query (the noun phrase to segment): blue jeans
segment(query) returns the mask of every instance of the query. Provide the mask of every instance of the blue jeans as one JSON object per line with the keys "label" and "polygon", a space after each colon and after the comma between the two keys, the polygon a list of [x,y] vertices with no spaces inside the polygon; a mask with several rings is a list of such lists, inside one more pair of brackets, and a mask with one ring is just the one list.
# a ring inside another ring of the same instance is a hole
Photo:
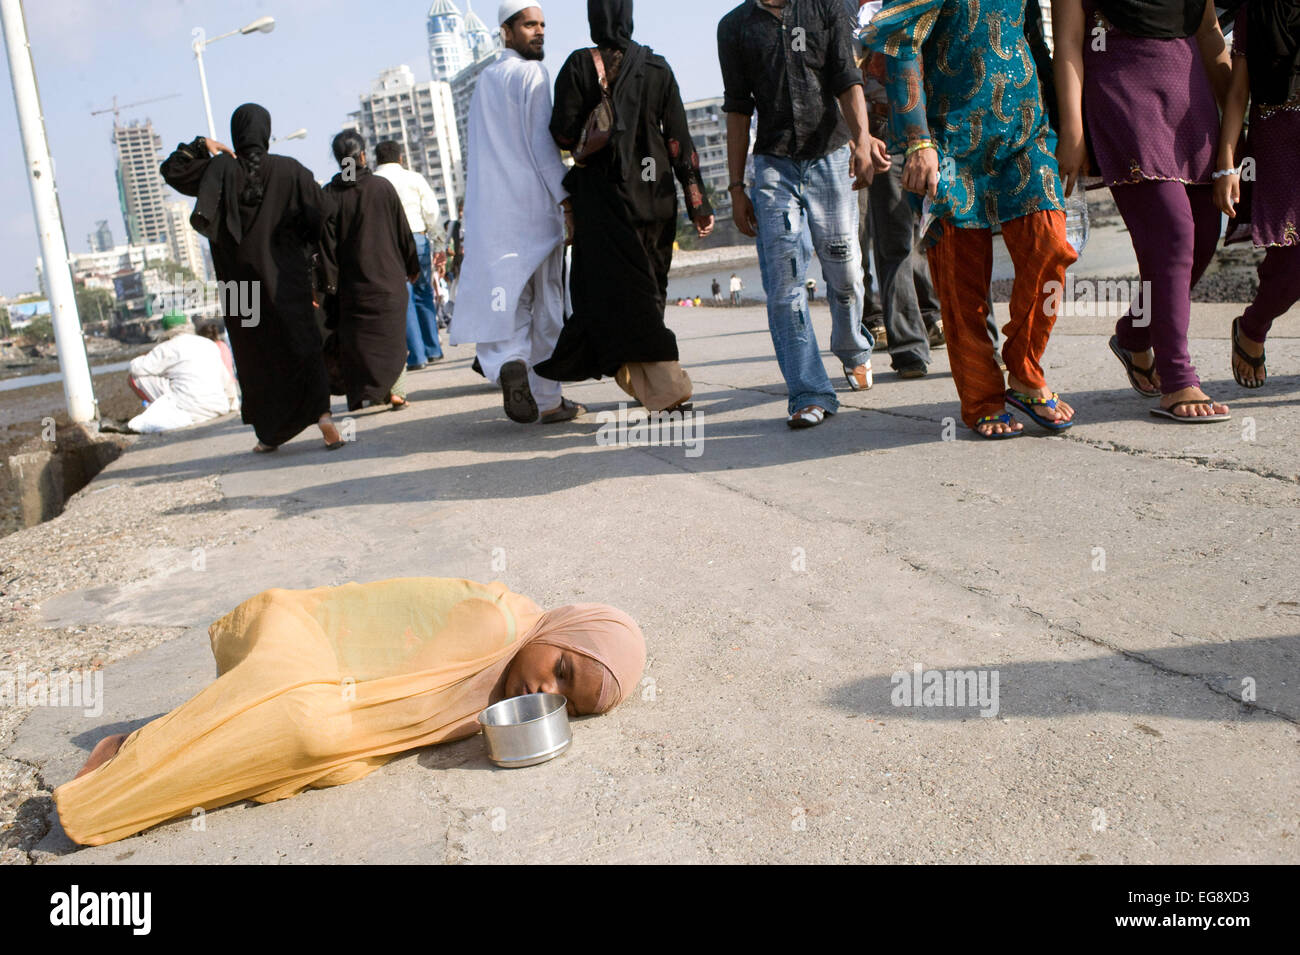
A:
{"label": "blue jeans", "polygon": [[803,161],[767,155],[754,155],[755,181],[751,194],[758,226],[757,245],[771,333],[778,363],[787,384],[789,412],[814,404],[834,414],[839,403],[824,366],[809,313],[805,283],[814,248],[820,261],[832,318],[831,350],[847,369],[867,364],[875,341],[862,324],[864,293],[862,260],[858,236],[858,203],[849,174],[850,148],[846,146],[820,159]]}
{"label": "blue jeans", "polygon": [[431,247],[426,234],[420,233],[414,236],[421,269],[418,281],[409,287],[406,332],[408,348],[408,366],[424,365],[428,360],[442,357],[437,324],[437,312],[432,283]]}

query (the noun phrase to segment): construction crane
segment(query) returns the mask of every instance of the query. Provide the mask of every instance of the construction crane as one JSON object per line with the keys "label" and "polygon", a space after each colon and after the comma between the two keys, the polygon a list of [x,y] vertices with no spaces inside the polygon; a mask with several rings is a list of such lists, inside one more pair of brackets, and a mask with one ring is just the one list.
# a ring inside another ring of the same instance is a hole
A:
{"label": "construction crane", "polygon": [[97,110],[91,112],[90,115],[95,116],[105,113],[112,112],[114,115],[114,121],[115,125],[120,125],[119,120],[120,111],[126,109],[157,102],[178,97],[182,94],[171,94],[166,96],[154,98],[118,106],[116,94],[113,98],[113,106]]}

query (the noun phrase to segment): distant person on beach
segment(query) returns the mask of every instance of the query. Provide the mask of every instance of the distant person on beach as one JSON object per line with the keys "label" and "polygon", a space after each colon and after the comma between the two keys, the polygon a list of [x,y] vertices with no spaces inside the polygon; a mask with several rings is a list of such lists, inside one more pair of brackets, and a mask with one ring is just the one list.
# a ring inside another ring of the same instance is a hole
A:
{"label": "distant person on beach", "polygon": [[713,278],[711,288],[713,300],[715,304],[722,304],[721,288],[720,284],[716,278]]}
{"label": "distant person on beach", "polygon": [[566,243],[572,236],[571,204],[564,182],[567,170],[548,129],[552,114],[551,83],[544,59],[545,18],[541,6],[520,0],[505,0],[497,11],[505,47],[499,58],[483,71],[471,99],[469,121],[469,165],[465,215],[465,254],[451,327],[451,343],[475,343],[478,367],[487,380],[501,389],[504,413],[512,422],[553,424],[573,420],[587,409],[563,397],[561,384],[538,374],[537,365],[551,356],[565,324],[564,260]]}
{"label": "distant person on beach", "polygon": [[605,714],[635,692],[645,663],[645,641],[637,624],[624,612],[603,604],[574,604],[547,611],[501,585],[442,578],[409,578],[307,590],[270,589],[246,601],[208,628],[218,679],[187,702],[129,734],[101,739],[76,777],[55,789],[54,798],[64,831],[77,844],[102,846],[168,820],[246,800],[264,803],[360,779],[403,752],[476,734],[478,714],[490,703],[539,691],[565,695],[570,715]]}
{"label": "distant person on beach", "polygon": [[741,295],[744,286],[742,281],[737,274],[733,273],[730,279],[729,286],[731,305],[736,306],[741,304]]}
{"label": "distant person on beach", "polygon": [[[1297,148],[1300,144],[1300,6],[1288,0],[1251,0],[1238,12],[1233,32],[1232,82],[1223,114],[1215,176],[1216,202],[1220,210],[1236,221],[1230,231],[1249,234],[1255,246],[1266,250],[1258,269],[1259,289],[1252,303],[1231,325],[1233,376],[1240,386],[1252,389],[1262,387],[1266,379],[1265,342],[1273,321],[1300,301],[1300,185],[1296,173]],[[1256,162],[1250,209],[1242,206],[1241,173],[1236,148],[1250,100],[1250,153]]]}
{"label": "distant person on beach", "polygon": [[329,450],[345,446],[331,418],[329,387],[314,310],[309,262],[320,236],[323,220],[321,191],[310,171],[292,158],[268,154],[271,126],[270,114],[257,104],[244,104],[231,115],[231,132],[234,149],[201,136],[180,146],[161,165],[162,178],[181,194],[198,198],[190,224],[209,240],[217,279],[236,291],[222,304],[241,389],[243,422],[253,425],[258,439],[255,452],[271,452],[312,424],[318,425]]}
{"label": "distant person on beach", "polygon": [[[839,403],[825,367],[809,315],[805,282],[813,250],[821,263],[832,320],[831,350],[841,363],[849,387],[855,391],[870,389],[872,341],[862,322],[865,290],[858,230],[857,189],[867,188],[876,172],[889,167],[883,144],[870,136],[860,73],[855,58],[855,22],[844,0],[747,0],[721,19],[717,33],[727,127],[727,149],[734,222],[744,235],[756,237],[772,343],[787,389],[788,427],[812,428],[837,411]],[[759,118],[753,149],[754,182],[746,193],[745,174],[753,113]]]}
{"label": "distant person on beach", "polygon": [[364,138],[349,129],[335,136],[331,148],[341,170],[323,189],[327,219],[321,245],[321,259],[330,300],[327,306],[339,336],[339,354],[349,410],[385,405],[396,411],[407,408],[406,393],[408,286],[420,280],[421,265],[415,241],[399,193],[388,179],[374,174],[367,161]]}
{"label": "distant person on beach", "polygon": [[[1006,408],[1011,404],[1047,430],[1059,431],[1072,426],[1074,410],[1047,386],[1041,363],[1055,318],[1050,289],[1063,287],[1066,269],[1078,256],[1066,240],[1063,197],[1054,150],[1056,139],[1045,112],[1034,60],[1023,26],[1026,0],[984,0],[970,4],[941,0],[889,3],[869,23],[861,38],[864,50],[885,54],[893,151],[905,154],[902,183],[919,210],[927,197],[934,222],[925,230],[931,274],[941,302],[943,326],[963,423],[984,439],[1007,439],[1022,435],[1023,427]],[[987,330],[995,226],[999,227],[1016,269],[1003,355],[1008,369],[1004,378]]]}
{"label": "distant person on beach", "polygon": [[1212,400],[1203,389],[1188,347],[1192,289],[1213,259],[1222,227],[1213,189],[1220,109],[1231,79],[1231,59],[1211,0],[1058,0],[1053,5],[1056,86],[1061,130],[1057,152],[1067,196],[1091,166],[1089,148],[1130,235],[1142,282],[1140,299],[1118,321],[1108,346],[1122,364],[1131,387],[1142,397],[1160,399],[1149,413],[1186,425],[1230,419],[1229,406]]}
{"label": "distant person on beach", "polygon": [[218,321],[206,321],[196,325],[196,334],[212,341],[217,345],[224,365],[233,379],[235,375],[235,370],[232,353],[224,335],[222,324]]}
{"label": "distant person on beach", "polygon": [[239,410],[238,390],[216,342],[197,334],[183,315],[165,315],[162,320],[164,339],[146,354],[131,360],[128,370],[128,385],[148,405],[144,411],[130,419],[127,426],[134,433],[155,433],[186,427]]}
{"label": "distant person on beach", "polygon": [[609,377],[650,411],[682,409],[693,395],[693,383],[680,365],[677,339],[665,323],[666,294],[678,219],[675,179],[681,187],[690,218],[700,239],[712,234],[714,219],[675,75],[665,58],[633,40],[633,0],[588,0],[588,22],[594,47],[573,51],[557,76],[555,106],[550,128],[555,142],[565,149],[579,148],[589,116],[602,103],[602,88],[609,88],[615,122],[607,145],[584,159],[564,179],[573,201],[576,230],[574,242],[571,291],[573,312],[565,324],[552,358],[538,366],[538,373],[562,382]]}

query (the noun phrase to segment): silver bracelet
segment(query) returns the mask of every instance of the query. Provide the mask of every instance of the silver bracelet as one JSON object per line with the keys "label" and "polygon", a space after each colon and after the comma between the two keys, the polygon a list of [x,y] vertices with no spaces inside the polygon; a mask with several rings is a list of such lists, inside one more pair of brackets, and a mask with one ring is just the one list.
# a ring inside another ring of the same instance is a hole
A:
{"label": "silver bracelet", "polygon": [[1216,181],[1221,178],[1230,175],[1238,175],[1241,169],[1239,168],[1232,168],[1215,171],[1212,175],[1212,180]]}

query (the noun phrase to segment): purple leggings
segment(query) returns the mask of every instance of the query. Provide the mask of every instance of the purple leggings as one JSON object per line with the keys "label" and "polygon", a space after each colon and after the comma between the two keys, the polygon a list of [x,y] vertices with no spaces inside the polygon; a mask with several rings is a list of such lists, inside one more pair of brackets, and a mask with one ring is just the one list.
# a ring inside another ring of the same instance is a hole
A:
{"label": "purple leggings", "polygon": [[1153,347],[1162,393],[1169,394],[1184,388],[1199,386],[1199,379],[1190,358],[1187,341],[1191,307],[1190,292],[1214,256],[1221,228],[1220,212],[1214,204],[1212,186],[1148,179],[1140,183],[1116,186],[1110,191],[1132,238],[1144,290],[1150,288],[1150,295],[1142,294],[1146,325],[1135,327],[1131,310],[1117,322],[1116,331],[1120,348],[1139,353]]}
{"label": "purple leggings", "polygon": [[1300,300],[1300,246],[1271,246],[1257,269],[1260,283],[1257,295],[1240,320],[1239,327],[1241,334],[1253,341],[1261,343],[1265,341],[1274,319],[1280,316]]}

